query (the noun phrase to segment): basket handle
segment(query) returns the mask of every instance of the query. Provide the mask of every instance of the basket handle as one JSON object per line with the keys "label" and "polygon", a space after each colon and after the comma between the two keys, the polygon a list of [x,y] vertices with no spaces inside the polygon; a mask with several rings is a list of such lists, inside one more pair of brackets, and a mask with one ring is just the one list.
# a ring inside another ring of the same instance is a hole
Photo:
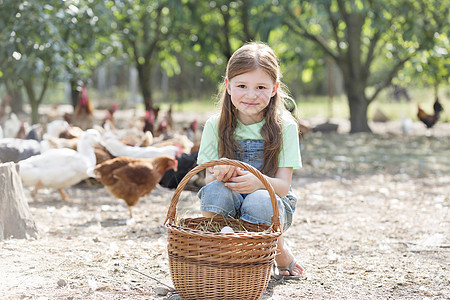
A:
{"label": "basket handle", "polygon": [[272,220],[272,225],[275,231],[281,230],[281,224],[278,207],[278,204],[273,187],[270,183],[259,170],[248,164],[240,161],[226,158],[221,158],[221,159],[209,161],[197,166],[185,175],[178,185],[174,194],[172,198],[164,224],[166,224],[174,222],[176,213],[176,209],[179,197],[182,191],[189,180],[197,173],[209,167],[212,167],[218,165],[230,165],[242,168],[249,171],[259,179],[263,184],[269,193],[271,201],[273,212]]}

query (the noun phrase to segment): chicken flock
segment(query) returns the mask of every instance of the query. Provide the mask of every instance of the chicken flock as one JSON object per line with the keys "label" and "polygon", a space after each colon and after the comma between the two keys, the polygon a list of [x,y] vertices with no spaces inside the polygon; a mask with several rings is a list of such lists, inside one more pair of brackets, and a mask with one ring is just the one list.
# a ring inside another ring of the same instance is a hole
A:
{"label": "chicken flock", "polygon": [[[95,120],[93,106],[83,86],[79,103],[72,114],[65,114],[58,119],[51,121],[44,125],[29,126],[13,113],[7,113],[8,98],[1,103],[0,134],[0,162],[17,162],[20,177],[26,185],[33,188],[32,196],[35,200],[41,187],[57,189],[64,201],[73,201],[64,190],[92,177],[101,184],[113,197],[124,200],[128,207],[130,220],[133,218],[132,209],[142,197],[149,195],[158,184],[165,187],[174,188],[173,181],[178,181],[196,165],[198,145],[201,134],[198,130],[197,120],[193,120],[191,124],[177,131],[172,118],[172,105],[156,126],[159,110],[147,111],[142,116],[126,121],[119,128],[114,116],[118,109],[117,105],[113,105],[105,111],[104,120]],[[179,164],[184,167],[179,171],[177,167]]]}
{"label": "chicken flock", "polygon": [[[130,219],[132,216],[132,207],[138,203],[139,199],[149,194],[158,185],[173,189],[190,170],[196,166],[201,130],[198,120],[194,120],[185,127],[177,129],[172,116],[172,104],[165,113],[158,108],[139,114],[135,111],[135,117],[120,124],[116,123],[115,115],[119,108],[115,103],[105,110],[104,120],[95,120],[94,109],[85,87],[81,87],[80,99],[73,113],[46,115],[49,122],[30,126],[13,113],[8,111],[11,100],[9,96],[0,101],[0,162],[13,162],[19,165],[19,174],[26,185],[34,188],[32,195],[36,199],[38,190],[42,187],[57,189],[65,201],[72,201],[64,190],[91,177],[100,182],[112,196],[124,200],[128,207]],[[437,96],[433,106],[433,114],[428,114],[418,105],[417,118],[429,128],[433,127],[439,119],[443,108]],[[314,130],[306,123],[299,122],[301,137]],[[193,186],[187,185],[189,189],[197,189],[204,185],[200,172],[200,177]]]}

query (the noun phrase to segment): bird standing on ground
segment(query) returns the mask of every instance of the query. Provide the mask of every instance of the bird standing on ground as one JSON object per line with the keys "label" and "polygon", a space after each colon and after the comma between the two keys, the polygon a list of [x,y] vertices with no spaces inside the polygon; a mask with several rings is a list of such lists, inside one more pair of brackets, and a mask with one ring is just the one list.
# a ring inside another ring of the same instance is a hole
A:
{"label": "bird standing on ground", "polygon": [[112,126],[114,127],[116,126],[114,118],[114,115],[118,108],[117,104],[113,103],[106,111],[105,109],[105,116],[104,118],[101,126],[104,127],[105,127],[105,123],[109,122],[111,127]]}
{"label": "bird standing on ground", "polygon": [[41,186],[58,189],[63,199],[70,202],[70,199],[62,188],[67,188],[76,184],[82,180],[88,178],[86,171],[96,165],[96,159],[93,147],[99,142],[101,138],[99,132],[93,129],[88,129],[77,145],[77,151],[66,148],[48,150],[42,154],[33,156],[19,162],[19,174],[23,181],[30,186],[34,186],[33,197],[35,197],[38,190]]}
{"label": "bird standing on ground", "polygon": [[403,135],[409,136],[411,132],[413,126],[413,122],[411,118],[403,117],[402,118],[401,123],[401,127]]}
{"label": "bird standing on ground", "polygon": [[437,96],[433,105],[433,109],[434,113],[432,114],[427,114],[418,104],[418,111],[417,115],[420,121],[421,121],[428,127],[426,128],[431,128],[436,124],[440,117],[440,113],[444,110],[440,102],[438,97]]}
{"label": "bird standing on ground", "polygon": [[19,119],[15,113],[10,113],[9,118],[5,120],[3,126],[4,124],[3,130],[5,139],[6,138],[15,138],[19,132],[20,129],[22,125],[22,121]]}
{"label": "bird standing on ground", "polygon": [[45,132],[44,137],[45,139],[48,135],[49,136],[56,138],[59,138],[61,133],[62,133],[70,129],[70,127],[71,127],[67,121],[63,120],[55,120],[47,124],[46,134]]}
{"label": "bird standing on ground", "polygon": [[[198,138],[198,134],[197,131],[199,127],[198,120],[196,119],[194,119],[190,124],[188,128],[186,128],[186,134],[189,139],[194,142],[197,142]],[[201,133],[200,134],[201,136]]]}
{"label": "bird standing on ground", "polygon": [[87,93],[86,89],[83,85],[81,88],[81,93],[79,101],[75,109],[73,116],[73,125],[77,126],[84,130],[88,129],[93,128],[94,122],[94,108]]}
{"label": "bird standing on ground", "polygon": [[122,199],[127,203],[130,216],[132,220],[132,206],[136,205],[140,198],[150,193],[157,185],[166,171],[170,169],[177,170],[177,160],[169,156],[158,156],[158,157],[147,159],[139,159],[127,157],[118,157],[104,162],[98,165],[92,170],[88,171],[89,175],[94,177],[104,185],[108,192],[117,198]]}
{"label": "bird standing on ground", "polygon": [[41,143],[35,140],[29,140],[13,138],[0,138],[0,163],[9,162],[11,161],[16,163],[20,161],[41,153]]}
{"label": "bird standing on ground", "polygon": [[158,137],[162,136],[164,140],[164,138],[169,138],[170,134],[170,128],[169,128],[167,120],[165,119],[166,118],[162,119],[158,126],[158,127],[154,134],[154,137]]}
{"label": "bird standing on ground", "polygon": [[153,135],[154,130],[155,114],[153,110],[149,110],[151,111],[145,111],[145,115],[143,118],[144,123],[143,132],[150,131]]}

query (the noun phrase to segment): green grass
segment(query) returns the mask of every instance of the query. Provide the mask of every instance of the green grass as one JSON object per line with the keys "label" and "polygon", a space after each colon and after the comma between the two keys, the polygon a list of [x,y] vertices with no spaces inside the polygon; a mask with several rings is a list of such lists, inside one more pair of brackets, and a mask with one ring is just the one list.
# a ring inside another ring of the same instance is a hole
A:
{"label": "green grass", "polygon": [[[432,108],[434,101],[434,97],[431,89],[419,88],[410,88],[408,91],[412,99],[410,102],[403,100],[396,102],[393,98],[390,89],[386,89],[380,93],[376,100],[369,105],[368,112],[368,117],[370,121],[373,117],[378,109],[383,113],[391,120],[400,120],[405,116],[417,121],[417,104],[420,104],[423,109],[428,113],[432,113]],[[345,94],[333,97],[331,107],[327,96],[308,95],[300,96],[296,99],[297,105],[297,116],[301,118],[321,117],[349,118],[349,107]],[[88,90],[89,95],[97,108],[106,108],[109,104],[114,102],[123,107],[130,105],[129,100],[129,91],[122,89],[115,88],[104,93],[104,98],[100,99],[97,91],[93,89]],[[187,100],[182,103],[173,102],[175,111],[194,112],[198,112],[205,113],[217,110],[215,94],[212,93],[199,99]],[[69,103],[69,100],[65,99],[64,88],[65,84],[58,84],[50,88],[45,97],[44,104],[63,103]],[[444,108],[440,120],[444,122],[450,122],[450,87],[441,87],[440,94],[440,99]],[[162,110],[167,110],[169,106],[168,102],[160,102],[155,100],[155,104],[160,106]],[[136,104],[137,109],[144,109],[144,105],[141,103]],[[155,92],[155,99],[161,99],[159,94]],[[4,91],[0,90],[2,95]]]}
{"label": "green grass", "polygon": [[[432,107],[434,102],[434,98],[432,94],[419,91],[413,99],[409,102],[403,100],[396,102],[385,93],[381,93],[375,101],[371,103],[368,109],[368,117],[370,121],[373,117],[378,109],[391,120],[400,120],[405,116],[417,121],[417,104],[420,104],[423,109],[428,113],[432,113]],[[329,118],[330,116],[334,118],[349,118],[349,108],[346,95],[341,95],[333,98],[331,105],[327,96],[307,96],[297,99],[297,111],[296,115],[300,118],[307,118],[316,117]],[[174,103],[173,109],[177,111],[206,113],[217,110],[215,98],[211,97],[209,98],[199,99],[188,101],[181,103]],[[448,97],[441,97],[440,99],[444,108],[440,120],[444,122],[450,122],[450,100],[446,100]],[[167,110],[170,103],[155,103],[163,110]],[[144,110],[144,104],[138,104],[136,108]]]}
{"label": "green grass", "polygon": [[316,117],[323,117],[327,118],[329,117],[348,118],[349,114],[349,109],[347,103],[346,98],[342,96],[340,97],[334,97],[332,101],[329,101],[328,97],[324,96],[309,96],[296,101],[297,105],[297,116],[301,118]]}
{"label": "green grass", "polygon": [[[405,116],[417,121],[417,105],[419,104],[426,113],[433,113],[433,109],[434,97],[430,90],[420,89],[410,91],[411,101],[402,100],[397,102],[393,99],[387,91],[380,93],[379,97],[369,105],[368,112],[368,116],[369,120],[373,118],[378,109],[391,120],[400,120]],[[297,100],[297,115],[301,118],[318,117],[322,117],[326,118],[330,117],[343,118],[349,118],[349,108],[346,96],[342,95],[337,97],[334,97],[330,108],[329,100],[327,96],[309,96]],[[440,101],[444,108],[444,110],[441,114],[440,120],[444,122],[450,122],[450,100],[447,91],[441,91]]]}

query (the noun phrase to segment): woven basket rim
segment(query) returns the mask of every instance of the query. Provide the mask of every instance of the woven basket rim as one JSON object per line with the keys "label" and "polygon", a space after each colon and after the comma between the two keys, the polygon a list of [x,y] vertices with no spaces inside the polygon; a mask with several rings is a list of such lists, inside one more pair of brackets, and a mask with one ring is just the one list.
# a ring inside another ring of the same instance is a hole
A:
{"label": "woven basket rim", "polygon": [[170,224],[165,224],[166,228],[187,234],[198,236],[210,237],[227,239],[233,238],[240,239],[240,238],[245,239],[251,237],[273,237],[280,236],[281,232],[275,230],[272,225],[267,229],[263,231],[255,232],[257,231],[239,232],[226,233],[216,232],[206,232],[201,230],[177,225],[168,223]]}

